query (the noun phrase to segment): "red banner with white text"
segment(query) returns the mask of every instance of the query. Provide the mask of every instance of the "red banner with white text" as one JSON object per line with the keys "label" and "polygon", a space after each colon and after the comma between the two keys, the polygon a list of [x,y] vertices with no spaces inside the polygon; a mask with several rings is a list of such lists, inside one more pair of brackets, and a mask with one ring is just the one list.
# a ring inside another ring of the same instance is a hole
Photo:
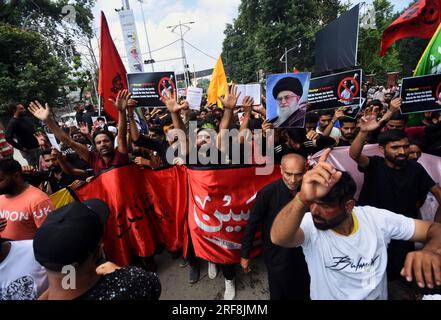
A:
{"label": "red banner with white text", "polygon": [[[251,209],[254,203],[257,192],[266,185],[280,178],[281,176],[279,167],[275,167],[272,175],[256,175],[256,167],[210,170],[197,170],[187,169],[189,190],[188,223],[196,256],[215,263],[228,264],[240,263],[240,252],[242,240]],[[251,252],[251,259],[261,252],[261,246],[255,246]],[[259,244],[257,236],[254,243]]]}

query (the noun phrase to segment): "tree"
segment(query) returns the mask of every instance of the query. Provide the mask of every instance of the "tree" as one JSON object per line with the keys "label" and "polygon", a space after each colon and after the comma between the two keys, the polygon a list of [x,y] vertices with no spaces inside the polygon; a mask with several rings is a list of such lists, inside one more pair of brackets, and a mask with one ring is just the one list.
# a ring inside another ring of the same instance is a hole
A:
{"label": "tree", "polygon": [[291,71],[294,66],[300,70],[312,70],[314,63],[315,37],[316,32],[334,19],[348,8],[348,4],[343,4],[338,0],[250,0],[243,0],[239,8],[239,14],[232,24],[228,24],[224,32],[226,36],[223,45],[223,51],[222,55],[226,69],[232,80],[239,82],[245,82],[256,81],[256,71],[263,69],[267,74],[284,72],[284,65],[278,60],[288,48],[297,47],[297,50],[290,51],[288,59],[288,67]]}
{"label": "tree", "polygon": [[3,113],[10,102],[19,102],[27,105],[30,101],[35,100],[46,101],[51,104],[55,104],[56,100],[63,95],[60,91],[62,86],[68,82],[68,67],[61,63],[57,57],[51,54],[48,44],[42,36],[35,32],[22,30],[5,24],[0,24],[0,95],[2,98],[0,101],[0,107]]}
{"label": "tree", "polygon": [[[1,88],[2,98],[0,107],[2,111],[8,101],[25,100],[39,96],[40,100],[47,97],[49,101],[63,101],[67,93],[66,86],[72,86],[79,87],[81,91],[89,85],[96,70],[84,68],[80,53],[76,49],[76,41],[83,38],[90,39],[93,35],[91,24],[93,19],[92,8],[96,0],[78,0],[74,2],[66,0],[59,0],[55,1],[45,0],[22,1],[12,0],[7,3],[0,1],[0,22],[2,29],[0,44],[0,83],[7,85]],[[66,21],[66,14],[74,12],[74,21]],[[62,9],[73,9],[69,12]],[[12,43],[13,47],[6,47]],[[16,88],[10,87],[16,84]],[[66,7],[68,4],[73,7]],[[33,41],[40,43],[31,43]]]}

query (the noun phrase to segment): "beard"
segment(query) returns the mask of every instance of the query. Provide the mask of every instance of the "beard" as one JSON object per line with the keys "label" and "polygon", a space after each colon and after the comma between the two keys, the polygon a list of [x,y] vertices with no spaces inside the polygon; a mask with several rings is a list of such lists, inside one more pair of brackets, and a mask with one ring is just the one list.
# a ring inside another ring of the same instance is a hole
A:
{"label": "beard", "polygon": [[342,213],[335,217],[330,220],[327,221],[323,219],[318,218],[320,222],[316,222],[314,219],[313,222],[314,224],[317,229],[325,231],[326,230],[332,229],[336,227],[342,223],[347,217],[349,215],[345,212],[342,212]]}
{"label": "beard", "polygon": [[294,112],[298,110],[300,106],[299,105],[298,101],[294,100],[289,106],[285,107],[278,106],[278,119],[275,123],[276,125],[280,125],[291,116]]}
{"label": "beard", "polygon": [[408,156],[405,156],[402,158],[395,157],[387,154],[385,154],[385,158],[389,161],[396,165],[396,166],[401,167],[405,166],[408,160]]}

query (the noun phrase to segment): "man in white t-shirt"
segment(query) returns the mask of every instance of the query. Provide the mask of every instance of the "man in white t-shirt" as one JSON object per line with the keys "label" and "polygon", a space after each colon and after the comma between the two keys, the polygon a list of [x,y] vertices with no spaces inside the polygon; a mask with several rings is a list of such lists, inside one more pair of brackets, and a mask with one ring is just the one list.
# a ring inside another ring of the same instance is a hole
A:
{"label": "man in white t-shirt", "polygon": [[[356,208],[354,197],[356,189],[355,183],[348,173],[338,171],[326,161],[331,149],[327,149],[321,157],[317,166],[305,174],[302,183],[301,190],[293,200],[281,210],[275,220],[271,230],[271,239],[274,244],[286,247],[302,246],[311,279],[311,286],[310,290],[312,299],[387,299],[387,284],[386,273],[388,244],[392,239],[418,241],[426,242],[425,247],[419,251],[410,252],[407,256],[401,275],[409,281],[415,280],[420,288],[441,286],[441,224],[409,218],[389,211],[368,206]],[[311,212],[306,212],[309,206]]]}
{"label": "man in white t-shirt", "polygon": [[11,241],[4,241],[0,243],[0,300],[36,300],[48,287],[48,282],[45,269],[35,260],[33,248],[33,240]]}

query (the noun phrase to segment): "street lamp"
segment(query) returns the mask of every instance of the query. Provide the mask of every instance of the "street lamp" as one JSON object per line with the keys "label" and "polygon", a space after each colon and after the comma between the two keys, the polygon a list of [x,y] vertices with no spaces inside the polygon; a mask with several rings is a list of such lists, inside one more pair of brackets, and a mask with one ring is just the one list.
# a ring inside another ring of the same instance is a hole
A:
{"label": "street lamp", "polygon": [[285,64],[285,73],[288,73],[288,53],[293,50],[301,48],[301,42],[298,46],[290,48],[290,49],[285,48],[285,52],[280,58],[280,62],[284,62]]}
{"label": "street lamp", "polygon": [[[179,36],[180,35],[182,56],[184,68],[184,76],[186,89],[189,85],[190,79],[188,79],[187,69],[189,68],[187,61],[184,45],[184,35],[191,29],[188,25],[196,23],[192,21],[183,23],[180,20],[178,25],[170,25],[166,27],[172,30],[171,31]],[[187,30],[183,33],[182,27],[185,27]],[[179,33],[175,31],[179,26],[179,30],[180,29]]]}
{"label": "street lamp", "polygon": [[143,5],[143,0],[137,0],[140,2],[142,15],[143,19],[144,28],[147,44],[148,48],[149,56],[150,59],[147,61],[152,61],[151,64],[152,70],[154,73],[154,62],[155,62],[152,56],[149,40],[147,30],[144,14]]}

